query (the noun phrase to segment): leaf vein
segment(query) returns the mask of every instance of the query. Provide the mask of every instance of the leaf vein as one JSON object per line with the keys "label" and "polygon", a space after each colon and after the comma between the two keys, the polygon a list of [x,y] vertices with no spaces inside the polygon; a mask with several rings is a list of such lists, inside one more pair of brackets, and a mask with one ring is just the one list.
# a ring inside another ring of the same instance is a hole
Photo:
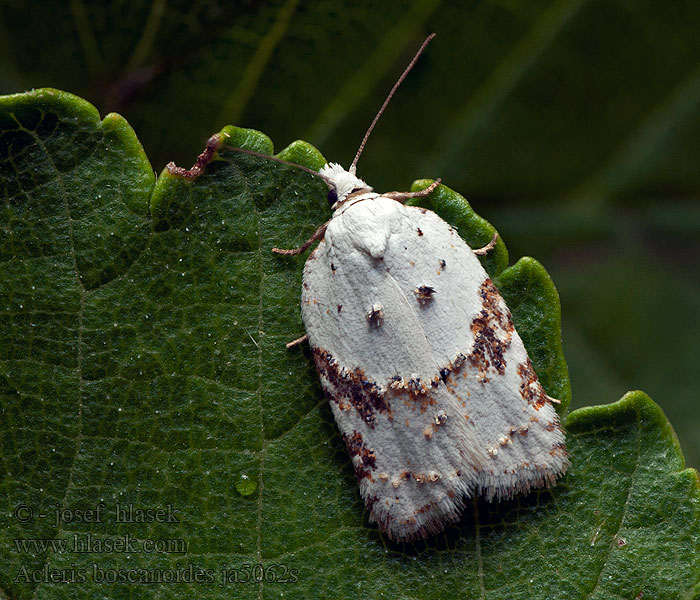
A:
{"label": "leaf vein", "polygon": [[622,530],[626,515],[627,515],[636,481],[637,475],[641,462],[641,417],[638,410],[636,412],[637,420],[637,424],[635,440],[635,446],[636,458],[634,468],[629,478],[629,485],[625,502],[621,509],[619,521],[615,532],[611,537],[607,552],[604,559],[601,563],[598,575],[592,587],[584,598],[591,598],[594,592],[601,587],[603,574],[611,559],[620,531]]}

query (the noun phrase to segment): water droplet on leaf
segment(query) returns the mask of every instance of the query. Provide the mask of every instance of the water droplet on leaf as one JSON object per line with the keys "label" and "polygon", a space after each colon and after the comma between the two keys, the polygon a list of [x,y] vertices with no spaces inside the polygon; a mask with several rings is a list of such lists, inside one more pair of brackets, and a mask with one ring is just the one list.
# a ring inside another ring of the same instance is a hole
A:
{"label": "water droplet on leaf", "polygon": [[246,474],[241,474],[238,478],[235,485],[237,490],[240,494],[244,496],[248,496],[252,494],[256,491],[257,487],[257,483],[253,480]]}

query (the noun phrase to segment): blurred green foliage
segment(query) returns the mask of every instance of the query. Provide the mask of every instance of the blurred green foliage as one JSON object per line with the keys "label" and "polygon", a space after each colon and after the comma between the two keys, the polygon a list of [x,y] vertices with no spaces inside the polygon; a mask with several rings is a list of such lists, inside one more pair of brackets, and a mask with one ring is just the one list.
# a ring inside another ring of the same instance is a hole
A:
{"label": "blurred green foliage", "polygon": [[439,34],[403,86],[377,128],[359,165],[360,174],[378,190],[407,188],[416,177],[439,177],[463,194],[507,238],[512,256],[533,255],[547,267],[560,291],[564,324],[563,341],[571,372],[574,407],[613,401],[628,389],[643,388],[664,408],[681,438],[689,465],[700,465],[700,419],[695,382],[700,321],[700,202],[700,146],[700,4],[694,1],[628,0],[477,1],[454,3],[420,0],[385,3],[320,1],[119,3],[41,2],[7,1],[0,6],[0,94],[53,85],[87,98],[103,112],[118,110],[134,127],[156,171],[170,160],[190,165],[210,134],[228,122],[264,130],[281,146],[300,137],[317,145],[329,159],[348,164],[378,105],[425,34],[435,30]]}

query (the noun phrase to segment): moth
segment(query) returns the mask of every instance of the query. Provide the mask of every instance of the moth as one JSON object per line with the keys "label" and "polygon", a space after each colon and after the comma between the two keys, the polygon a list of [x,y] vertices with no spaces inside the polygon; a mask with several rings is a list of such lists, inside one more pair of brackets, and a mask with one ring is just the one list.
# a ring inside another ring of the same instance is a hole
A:
{"label": "moth", "polygon": [[374,125],[402,81],[432,37],[427,38],[390,93],[368,131],[349,170],[330,162],[318,172],[329,185],[333,216],[305,245],[293,250],[273,249],[280,254],[297,254],[319,241],[304,265],[301,307],[306,336],[289,345],[308,339],[323,388],[352,461],[360,490],[372,521],[392,539],[406,541],[433,535],[458,519],[468,497],[481,494],[489,500],[506,498],[554,483],[568,468],[564,434],[550,398],[541,387],[508,308],[476,256],[490,251],[497,239],[484,248],[472,250],[449,224],[428,209],[403,205],[407,199],[429,195],[439,184],[439,179],[423,191],[378,193],[356,175],[356,164]]}
{"label": "moth", "polygon": [[[430,195],[440,183],[439,179],[423,191],[378,193],[356,175],[356,164],[378,118],[434,34],[427,38],[394,86],[370,126],[349,169],[329,162],[316,174],[328,184],[333,215],[304,245],[292,250],[273,249],[277,254],[298,255],[317,241],[304,266],[300,310],[307,334],[287,345],[291,347],[308,340],[321,383],[350,456],[369,517],[392,540],[409,541],[433,535],[459,519],[466,500],[478,495],[495,501],[552,484],[566,472],[569,462],[563,433],[551,399],[542,388],[506,304],[476,257],[494,248],[496,237],[484,248],[471,249],[452,226],[428,209],[403,204],[408,199]],[[191,171],[175,171],[193,177],[209,159],[218,142],[214,140]]]}

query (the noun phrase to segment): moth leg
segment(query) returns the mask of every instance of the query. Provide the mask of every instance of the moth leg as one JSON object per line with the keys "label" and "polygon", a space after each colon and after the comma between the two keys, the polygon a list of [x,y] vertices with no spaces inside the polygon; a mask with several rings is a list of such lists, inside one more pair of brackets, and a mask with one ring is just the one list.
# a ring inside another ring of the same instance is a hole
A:
{"label": "moth leg", "polygon": [[496,244],[498,237],[498,233],[496,232],[489,243],[481,248],[475,249],[472,250],[475,255],[480,256],[484,256],[494,248]]}
{"label": "moth leg", "polygon": [[168,163],[166,167],[169,173],[182,176],[187,179],[195,179],[200,176],[213,157],[214,153],[221,147],[223,140],[223,136],[214,133],[207,141],[204,151],[198,157],[194,165],[189,169],[179,167],[173,162]]}
{"label": "moth leg", "polygon": [[313,243],[323,238],[327,227],[330,221],[328,221],[318,228],[314,234],[303,244],[299,247],[294,249],[286,249],[272,248],[272,252],[283,255],[297,255],[303,252]]}
{"label": "moth leg", "polygon": [[285,347],[289,349],[304,342],[308,340],[308,334],[305,334],[305,335],[292,341],[287,343]]}
{"label": "moth leg", "polygon": [[561,401],[558,399],[552,397],[547,394],[545,394],[546,397],[551,403],[556,404],[561,404]]}
{"label": "moth leg", "polygon": [[439,177],[425,189],[414,192],[393,192],[383,193],[382,196],[390,198],[403,203],[408,199],[427,196],[435,190],[441,184],[441,180]]}

